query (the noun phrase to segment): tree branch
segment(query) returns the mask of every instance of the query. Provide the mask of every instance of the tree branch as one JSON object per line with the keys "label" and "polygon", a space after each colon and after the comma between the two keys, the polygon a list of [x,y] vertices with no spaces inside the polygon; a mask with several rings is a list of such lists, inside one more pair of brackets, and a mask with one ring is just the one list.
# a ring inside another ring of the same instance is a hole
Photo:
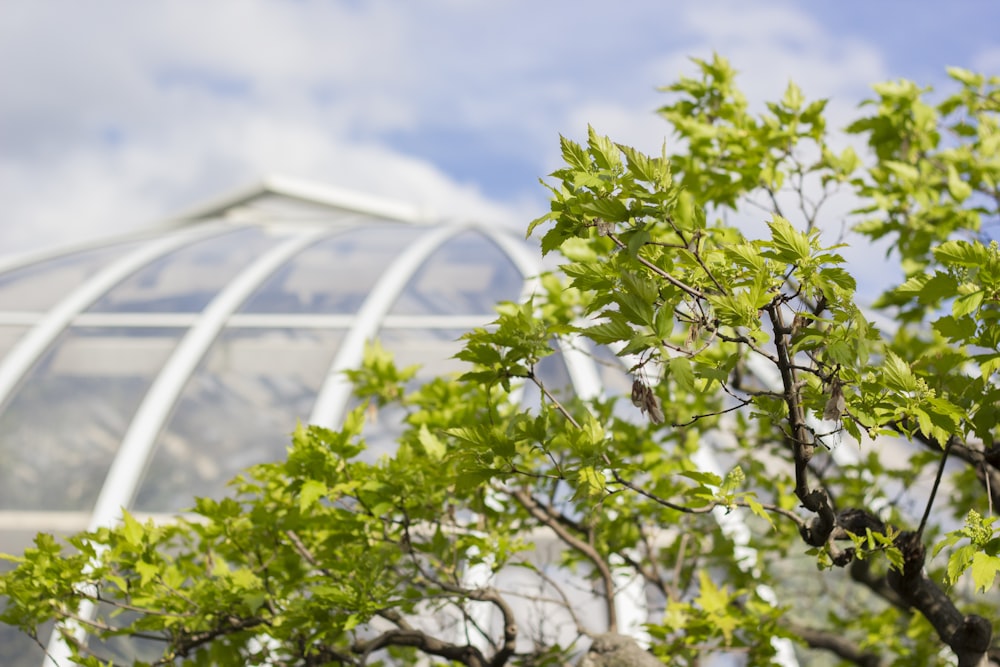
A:
{"label": "tree branch", "polygon": [[985,662],[992,638],[992,626],[989,620],[977,615],[963,615],[944,591],[939,588],[924,572],[925,550],[918,533],[905,532],[895,541],[904,556],[904,567],[902,571],[890,569],[887,578],[889,585],[910,605],[916,609],[933,625],[939,636],[957,655],[959,667],[979,667]]}
{"label": "tree branch", "polygon": [[778,367],[783,387],[783,397],[787,408],[795,470],[795,493],[804,507],[816,515],[806,528],[800,531],[807,544],[818,547],[826,543],[836,523],[836,517],[828,497],[822,489],[810,490],[808,483],[808,465],[813,455],[814,445],[811,432],[806,423],[800,390],[791,359],[790,342],[788,338],[789,329],[785,325],[780,307],[773,301],[764,308],[772,325],[778,360]]}
{"label": "tree branch", "polygon": [[828,651],[842,659],[863,667],[879,667],[882,663],[881,659],[877,654],[863,650],[858,646],[841,635],[789,622],[786,627],[792,632],[800,637],[810,648]]}
{"label": "tree branch", "polygon": [[578,551],[592,562],[602,581],[605,592],[609,632],[617,632],[617,615],[614,603],[614,596],[615,590],[612,574],[608,564],[592,545],[570,533],[567,529],[558,519],[558,514],[553,512],[551,508],[540,504],[526,491],[522,489],[509,491],[511,496],[535,518],[547,526],[568,546]]}

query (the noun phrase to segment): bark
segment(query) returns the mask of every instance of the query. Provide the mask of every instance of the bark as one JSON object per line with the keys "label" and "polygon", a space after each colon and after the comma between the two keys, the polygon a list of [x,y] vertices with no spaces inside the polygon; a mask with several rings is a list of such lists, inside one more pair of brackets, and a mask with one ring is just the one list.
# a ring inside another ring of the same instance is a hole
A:
{"label": "bark", "polygon": [[595,637],[589,651],[578,661],[578,667],[662,667],[664,663],[647,651],[643,650],[633,638],[615,633],[606,633]]}
{"label": "bark", "polygon": [[978,615],[963,615],[944,591],[928,578],[923,569],[925,552],[918,533],[907,532],[900,535],[897,544],[904,555],[904,568],[902,572],[894,569],[890,571],[887,578],[890,586],[911,606],[923,614],[934,627],[940,638],[956,653],[959,667],[980,667],[988,664],[988,652],[992,638],[992,626],[988,620]]}

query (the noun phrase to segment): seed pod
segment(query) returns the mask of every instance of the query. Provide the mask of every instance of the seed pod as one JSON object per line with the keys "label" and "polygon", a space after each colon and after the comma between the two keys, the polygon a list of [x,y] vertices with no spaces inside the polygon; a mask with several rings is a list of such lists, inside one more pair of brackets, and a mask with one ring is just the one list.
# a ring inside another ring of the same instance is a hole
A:
{"label": "seed pod", "polygon": [[643,408],[645,393],[647,389],[643,383],[638,378],[634,379],[631,391],[631,400],[634,406],[636,407]]}
{"label": "seed pod", "polygon": [[664,419],[664,415],[660,407],[658,400],[651,388],[645,385],[640,379],[636,378],[633,382],[631,394],[631,400],[636,407],[639,407],[642,413],[647,415],[651,422],[655,424],[663,423]]}
{"label": "seed pod", "polygon": [[846,408],[846,402],[842,388],[842,384],[839,379],[835,378],[830,382],[830,396],[825,406],[822,419],[830,421],[836,421],[840,419]]}

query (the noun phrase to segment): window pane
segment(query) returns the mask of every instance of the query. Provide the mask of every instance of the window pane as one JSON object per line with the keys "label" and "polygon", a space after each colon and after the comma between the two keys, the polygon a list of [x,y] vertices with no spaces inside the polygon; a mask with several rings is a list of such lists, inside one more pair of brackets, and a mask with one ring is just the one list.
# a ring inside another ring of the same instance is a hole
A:
{"label": "window pane", "polygon": [[441,314],[492,314],[496,303],[503,300],[516,301],[519,297],[525,281],[509,258],[490,240],[479,232],[469,231],[458,235],[441,246],[425,263],[411,280],[391,310],[392,314],[414,315]]}
{"label": "window pane", "polygon": [[247,301],[240,312],[253,313],[319,314],[335,314],[356,313],[379,277],[398,255],[419,236],[422,230],[409,226],[386,224],[354,230],[341,234],[305,249],[274,274]]}
{"label": "window pane", "polygon": [[135,243],[108,246],[72,253],[9,271],[0,275],[0,310],[17,311],[43,311],[57,303],[71,291],[108,264],[134,247]]}
{"label": "window pane", "polygon": [[166,255],[148,265],[120,283],[95,303],[87,312],[195,312],[203,309],[216,294],[240,271],[276,242],[276,238],[257,228],[246,228],[198,242]]}
{"label": "window pane", "polygon": [[195,496],[222,496],[228,481],[247,466],[279,459],[284,456],[297,420],[307,421],[317,393],[326,375],[343,333],[337,330],[234,329],[221,335],[185,388],[165,432],[160,438],[135,502],[135,507],[140,511],[169,512],[191,507]]}
{"label": "window pane", "polygon": [[178,330],[75,328],[65,333],[31,371],[21,387],[0,415],[0,509],[78,510],[92,507],[114,455],[140,401],[177,341]]}
{"label": "window pane", "polygon": [[8,326],[0,326],[0,357],[4,356],[20,339],[28,330],[26,327]]}
{"label": "window pane", "polygon": [[[379,338],[385,349],[393,353],[395,365],[400,369],[419,364],[420,368],[411,385],[415,387],[438,376],[467,371],[469,365],[452,357],[463,347],[459,338],[463,332],[458,330],[394,329],[380,331]],[[381,407],[369,406],[364,434],[368,450],[363,454],[364,460],[373,461],[383,455],[391,455],[395,450],[397,437],[401,432],[406,411],[393,404]],[[347,410],[355,409],[360,402],[352,397]]]}

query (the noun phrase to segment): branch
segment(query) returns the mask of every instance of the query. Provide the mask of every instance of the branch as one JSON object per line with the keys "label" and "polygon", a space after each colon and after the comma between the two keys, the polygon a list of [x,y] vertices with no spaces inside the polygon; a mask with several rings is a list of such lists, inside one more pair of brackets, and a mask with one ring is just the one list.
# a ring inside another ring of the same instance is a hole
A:
{"label": "branch", "polygon": [[851,562],[848,572],[852,580],[864,586],[893,606],[903,611],[910,611],[910,606],[889,584],[886,577],[877,575],[872,572],[870,560],[855,559]]}
{"label": "branch", "polygon": [[[975,467],[976,475],[988,493],[993,507],[1000,507],[1000,471],[998,467],[1000,463],[1000,451],[995,447],[982,452],[975,449],[955,438],[951,446],[950,455],[963,461]],[[918,431],[914,436],[915,440],[929,449],[940,451],[940,446],[937,442]]]}
{"label": "branch", "polygon": [[375,651],[390,646],[406,646],[416,648],[427,654],[436,656],[459,662],[470,667],[499,667],[503,662],[495,663],[487,660],[477,647],[469,645],[457,645],[442,641],[419,630],[407,629],[398,629],[385,632],[373,639],[366,641],[358,641],[352,647],[353,652],[360,655],[366,656]]}
{"label": "branch", "polygon": [[919,534],[912,532],[901,533],[896,543],[904,557],[904,567],[902,571],[890,568],[887,578],[889,585],[910,605],[919,611],[934,627],[942,641],[948,645],[958,658],[958,667],[979,667],[984,663],[992,638],[992,626],[989,620],[977,615],[963,615],[944,591],[939,588],[924,572],[925,551]]}
{"label": "branch", "polygon": [[617,632],[617,616],[614,604],[614,586],[612,574],[609,565],[593,546],[572,534],[567,529],[559,520],[559,516],[551,508],[541,505],[526,491],[521,488],[508,493],[535,518],[551,529],[566,545],[578,551],[590,560],[594,565],[602,581],[605,590],[609,632]]}
{"label": "branch", "polygon": [[842,659],[863,667],[878,667],[883,663],[878,655],[869,651],[864,651],[858,646],[841,635],[801,625],[791,622],[786,626],[789,630],[800,637],[810,648],[828,651]]}
{"label": "branch", "polygon": [[942,454],[940,462],[926,506],[917,531],[918,537],[922,535],[931,511],[936,495],[945,467],[949,453],[953,445],[957,442],[958,438],[952,435],[948,440]]}
{"label": "branch", "polygon": [[[636,255],[636,261],[651,270],[657,275],[689,295],[700,300],[705,299],[705,294],[699,290],[684,283],[673,277],[669,272],[665,271],[651,262],[640,256]],[[619,248],[624,250],[628,248],[615,233],[609,233],[608,236]]]}
{"label": "branch", "polygon": [[774,339],[778,360],[777,366],[781,376],[791,435],[795,469],[795,493],[804,507],[816,515],[807,527],[800,531],[807,544],[818,547],[826,543],[836,523],[836,517],[827,495],[822,489],[810,490],[808,483],[808,465],[813,455],[814,447],[811,432],[806,423],[804,409],[802,405],[800,389],[791,360],[790,343],[787,336],[788,330],[784,323],[780,307],[773,302],[765,307],[775,333]]}

